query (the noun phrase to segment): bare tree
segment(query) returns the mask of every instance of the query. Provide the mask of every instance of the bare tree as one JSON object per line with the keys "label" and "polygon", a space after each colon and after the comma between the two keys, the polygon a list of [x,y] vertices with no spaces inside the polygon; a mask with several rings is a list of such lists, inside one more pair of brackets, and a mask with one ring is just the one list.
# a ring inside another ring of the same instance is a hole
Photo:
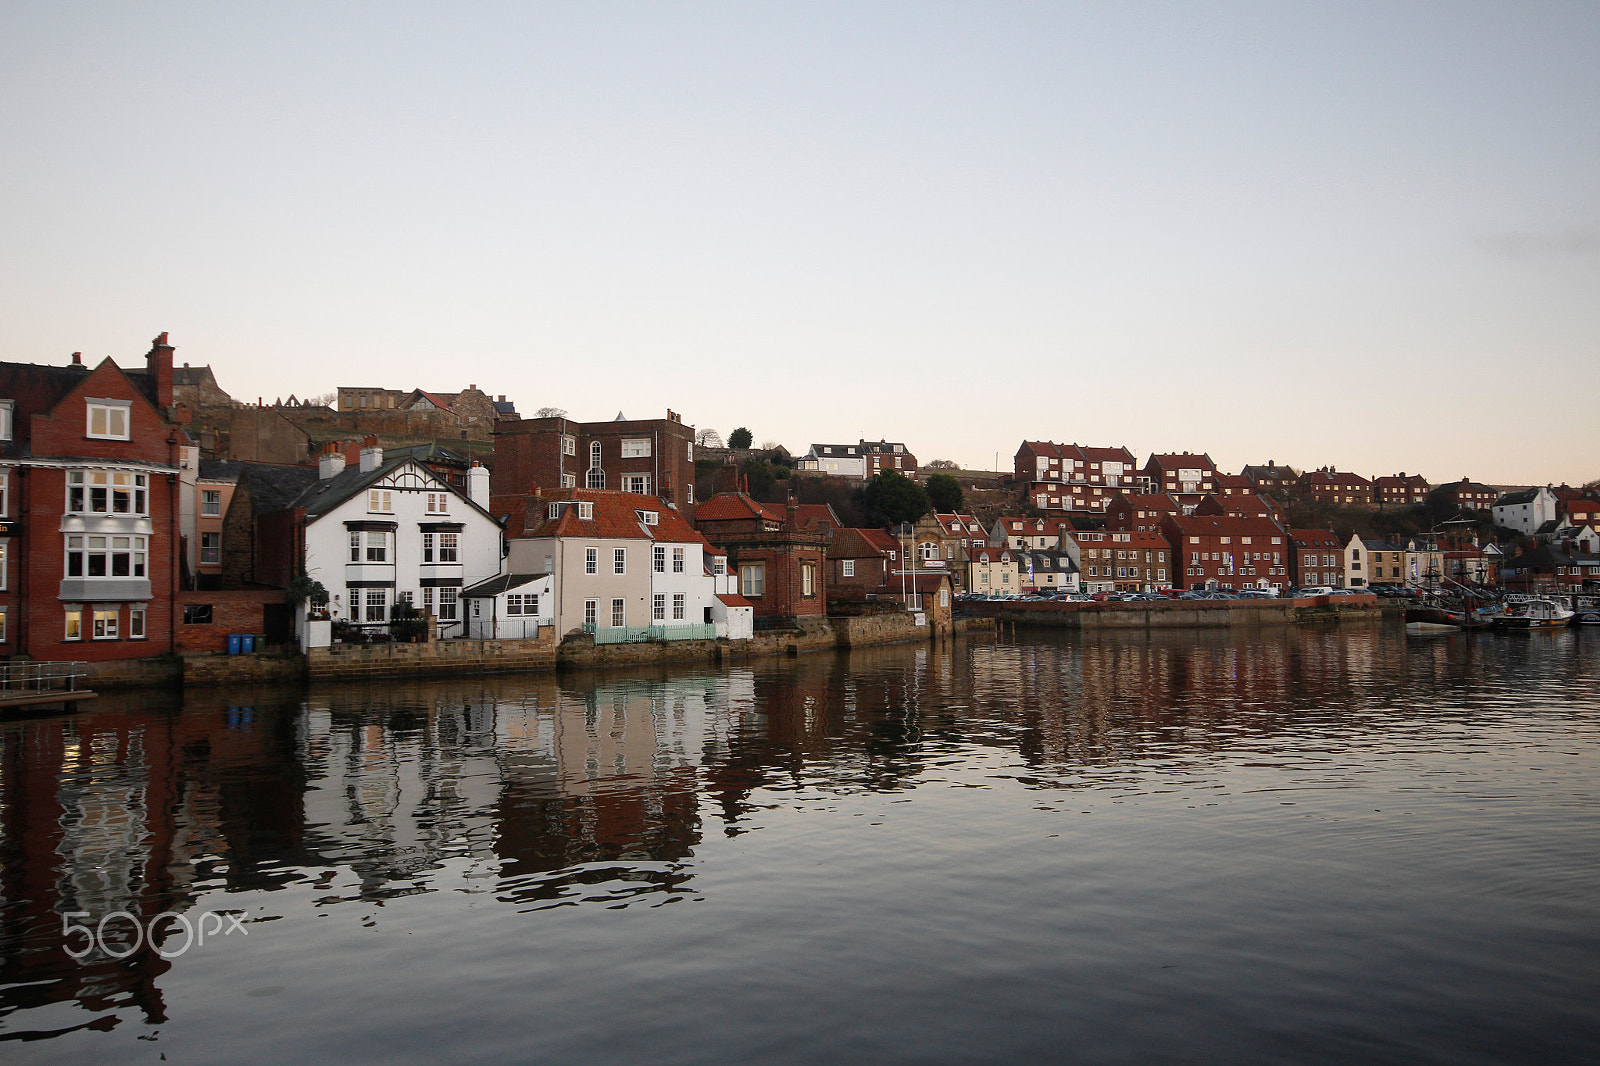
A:
{"label": "bare tree", "polygon": [[558,407],[549,406],[539,408],[535,414],[535,418],[562,418],[567,417],[568,413],[566,410]]}
{"label": "bare tree", "polygon": [[304,398],[301,402],[303,406],[312,406],[317,407],[333,405],[337,399],[337,391],[333,392],[328,392]]}
{"label": "bare tree", "polygon": [[779,442],[768,440],[762,443],[761,449],[765,451],[772,452],[779,450],[782,446]]}
{"label": "bare tree", "polygon": [[958,469],[958,464],[953,461],[946,459],[934,459],[923,465],[925,469]]}
{"label": "bare tree", "polygon": [[710,428],[699,430],[696,437],[696,444],[702,447],[719,449],[724,447],[723,439],[717,431]]}

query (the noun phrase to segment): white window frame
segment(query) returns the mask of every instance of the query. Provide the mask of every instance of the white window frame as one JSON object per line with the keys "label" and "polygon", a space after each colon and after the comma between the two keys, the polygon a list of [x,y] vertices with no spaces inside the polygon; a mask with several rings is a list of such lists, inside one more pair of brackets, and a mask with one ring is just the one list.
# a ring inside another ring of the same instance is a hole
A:
{"label": "white window frame", "polygon": [[590,627],[597,627],[598,615],[598,599],[586,599],[584,602],[584,620],[586,625]]}
{"label": "white window frame", "polygon": [[207,517],[217,517],[221,515],[221,500],[222,492],[218,489],[201,489],[201,500],[200,515]]}
{"label": "white window frame", "polygon": [[361,622],[368,624],[387,623],[389,615],[389,590],[385,588],[366,588],[361,590]]}
{"label": "white window frame", "polygon": [[368,496],[368,513],[374,513],[393,514],[393,490],[379,489],[369,489]]}
{"label": "white window frame", "polygon": [[654,545],[652,549],[652,564],[654,573],[666,573],[666,550],[664,545]]}
{"label": "white window frame", "polygon": [[673,593],[672,619],[677,620],[684,620],[686,616],[686,596],[682,593]]}
{"label": "white window frame", "polygon": [[[92,439],[115,440],[130,440],[131,410],[131,401],[106,398],[86,399],[86,437]],[[97,419],[102,427],[97,431],[95,427]]]}
{"label": "white window frame", "polygon": [[764,587],[765,567],[764,563],[745,563],[739,565],[740,595],[746,598],[762,598],[764,594]]}
{"label": "white window frame", "polygon": [[[14,431],[14,400],[6,399],[0,401],[0,440],[8,441],[13,439]],[[0,635],[0,641],[3,641],[4,637]]]}
{"label": "white window frame", "polygon": [[430,515],[445,515],[449,513],[449,500],[450,494],[446,492],[427,492],[426,497],[426,513]]}
{"label": "white window frame", "polygon": [[626,599],[618,597],[611,600],[611,616],[612,628],[626,628]]}
{"label": "white window frame", "polygon": [[[201,565],[215,565],[220,564],[221,532],[208,531],[199,533],[199,561]],[[208,545],[207,538],[214,538],[214,543]]]}
{"label": "white window frame", "polygon": [[621,442],[621,458],[643,458],[652,456],[650,438],[624,438]]}
{"label": "white window frame", "polygon": [[598,575],[598,547],[585,547],[585,574],[592,575]]}
{"label": "white window frame", "polygon": [[459,619],[459,589],[451,586],[442,586],[437,588],[437,600],[435,616],[442,621],[455,621]]}
{"label": "white window frame", "polygon": [[[65,539],[64,575],[75,578],[143,578],[147,577],[148,537],[143,535],[105,534],[68,534]],[[93,560],[98,557],[103,557],[102,573],[92,573]],[[127,557],[124,573],[117,573],[116,559],[121,556]]]}
{"label": "white window frame", "polygon": [[622,547],[613,547],[613,575],[625,575],[627,571],[626,566],[626,548]]}
{"label": "white window frame", "polygon": [[841,577],[848,578],[853,578],[855,575],[855,560],[851,559],[845,559],[840,562],[841,570]]}
{"label": "white window frame", "polygon": [[663,622],[666,620],[666,595],[659,593],[652,596],[652,621]]}
{"label": "white window frame", "polygon": [[121,471],[81,470],[66,471],[66,513],[148,516],[148,475]]}
{"label": "white window frame", "polygon": [[679,575],[685,571],[685,548],[678,546],[673,548],[672,572]]}

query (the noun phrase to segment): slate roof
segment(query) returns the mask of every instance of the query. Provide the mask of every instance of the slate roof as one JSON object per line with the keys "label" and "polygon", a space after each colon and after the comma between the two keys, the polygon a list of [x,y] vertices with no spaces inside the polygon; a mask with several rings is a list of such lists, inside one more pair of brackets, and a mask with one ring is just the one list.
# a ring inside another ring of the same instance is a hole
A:
{"label": "slate roof", "polygon": [[460,594],[463,598],[475,598],[492,597],[522,586],[549,575],[541,574],[503,574],[485,580],[462,590]]}
{"label": "slate roof", "polygon": [[198,469],[198,476],[200,480],[236,482],[245,464],[239,461],[208,459],[200,459]]}
{"label": "slate roof", "polygon": [[1532,488],[1504,494],[1497,498],[1493,506],[1497,507],[1521,505],[1532,503],[1538,496],[1541,490],[1539,487]]}
{"label": "slate roof", "polygon": [[240,484],[248,487],[253,513],[268,514],[286,509],[318,477],[317,468],[250,463],[244,464],[238,479]]}

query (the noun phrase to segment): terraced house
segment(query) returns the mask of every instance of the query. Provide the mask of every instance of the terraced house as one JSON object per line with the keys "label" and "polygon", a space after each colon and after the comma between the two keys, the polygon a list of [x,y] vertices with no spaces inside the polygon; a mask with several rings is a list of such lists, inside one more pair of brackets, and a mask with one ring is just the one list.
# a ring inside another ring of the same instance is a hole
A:
{"label": "terraced house", "polygon": [[155,339],[142,368],[126,371],[108,357],[91,370],[76,352],[65,367],[0,362],[0,653],[44,660],[106,661],[164,654],[175,650],[174,595],[180,584],[179,501],[179,451],[189,440],[169,418],[172,406],[173,350],[163,333]]}

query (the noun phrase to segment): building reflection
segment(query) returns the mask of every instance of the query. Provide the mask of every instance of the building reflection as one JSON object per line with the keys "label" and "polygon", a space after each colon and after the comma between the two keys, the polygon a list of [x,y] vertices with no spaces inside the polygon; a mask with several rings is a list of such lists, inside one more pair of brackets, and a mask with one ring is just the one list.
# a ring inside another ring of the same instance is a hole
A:
{"label": "building reflection", "polygon": [[82,1008],[68,1028],[165,1019],[160,977],[174,965],[118,921],[106,937],[127,958],[70,957],[63,916],[127,913],[146,925],[159,914],[224,910],[238,893],[311,886],[315,907],[440,891],[468,879],[502,902],[527,909],[592,900],[661,900],[693,890],[694,860],[705,833],[735,835],[763,822],[765,809],[789,794],[896,792],[952,777],[991,754],[1037,787],[1079,787],[1090,772],[1159,773],[1287,737],[1304,746],[1316,735],[1308,721],[1353,721],[1357,728],[1382,728],[1388,712],[1412,714],[1446,694],[1457,709],[1512,659],[1558,655],[1554,642],[1475,635],[1419,643],[1378,629],[1331,632],[1311,629],[1089,635],[1039,634],[801,656],[712,673],[687,669],[266,691],[190,694],[180,707],[163,694],[107,695],[82,712],[0,722],[0,1018],[64,1002]]}

